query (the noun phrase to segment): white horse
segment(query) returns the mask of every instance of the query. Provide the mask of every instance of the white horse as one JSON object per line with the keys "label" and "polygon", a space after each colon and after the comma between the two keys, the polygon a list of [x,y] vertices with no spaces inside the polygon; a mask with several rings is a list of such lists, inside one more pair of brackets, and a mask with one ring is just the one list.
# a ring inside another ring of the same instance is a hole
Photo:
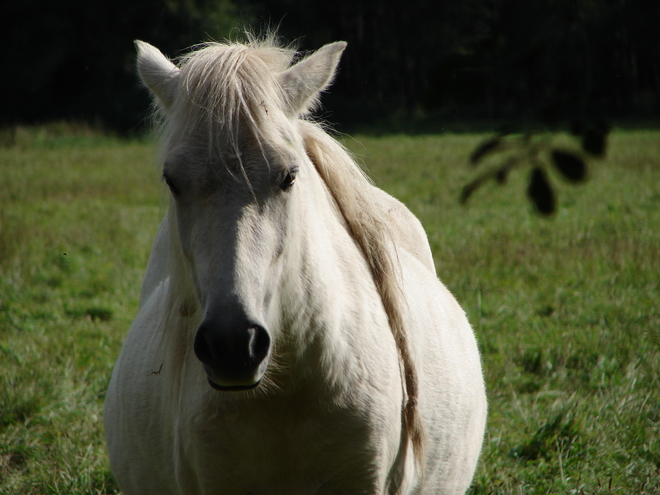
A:
{"label": "white horse", "polygon": [[157,234],[142,291],[141,308],[114,369],[106,400],[105,425],[112,470],[125,494],[322,495],[463,493],[469,487],[479,455],[486,420],[486,401],[479,354],[474,335],[460,306],[437,278],[429,246],[420,223],[401,203],[370,184],[345,150],[318,125],[303,119],[332,79],[345,43],[332,43],[294,64],[295,53],[269,40],[207,45],[182,58],[176,66],[154,47],[137,41],[139,76],[154,95],[162,117],[163,177],[171,192],[170,208]]}

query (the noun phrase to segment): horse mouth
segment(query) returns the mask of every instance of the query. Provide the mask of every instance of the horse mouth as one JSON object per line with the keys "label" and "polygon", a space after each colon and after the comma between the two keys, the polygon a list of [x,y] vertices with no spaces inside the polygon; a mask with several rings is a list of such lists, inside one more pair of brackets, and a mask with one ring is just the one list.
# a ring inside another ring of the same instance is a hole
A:
{"label": "horse mouth", "polygon": [[256,388],[260,384],[261,380],[259,380],[252,384],[246,385],[220,385],[215,382],[209,377],[207,377],[207,381],[212,388],[219,391],[243,391],[250,390]]}

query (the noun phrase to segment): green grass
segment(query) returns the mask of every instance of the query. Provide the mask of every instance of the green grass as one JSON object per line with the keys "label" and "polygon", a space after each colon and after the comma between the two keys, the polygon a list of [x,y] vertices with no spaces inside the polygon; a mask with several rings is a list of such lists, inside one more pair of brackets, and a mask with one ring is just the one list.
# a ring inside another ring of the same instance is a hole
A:
{"label": "green grass", "polygon": [[60,494],[111,493],[118,490],[109,471],[102,430],[103,397],[113,365],[127,329],[136,312],[141,279],[161,209],[159,175],[153,163],[153,145],[140,142],[125,142],[86,132],[56,132],[50,129],[20,130],[13,147],[0,150],[0,494]]}
{"label": "green grass", "polygon": [[[555,176],[560,210],[551,220],[534,214],[525,197],[525,172],[517,171],[504,186],[487,186],[475,193],[467,207],[458,205],[459,190],[474,174],[466,164],[470,151],[485,135],[355,137],[345,142],[362,159],[376,183],[407,203],[426,225],[440,277],[459,299],[474,326],[482,350],[490,407],[488,430],[472,493],[532,494],[539,493],[660,493],[660,131],[620,131],[613,133],[607,160],[591,163],[591,180],[584,186],[568,185]],[[106,494],[118,491],[109,470],[102,432],[103,397],[115,358],[137,308],[141,278],[164,202],[151,141],[121,141],[85,129],[63,126],[19,130],[11,147],[0,149],[0,494]]]}

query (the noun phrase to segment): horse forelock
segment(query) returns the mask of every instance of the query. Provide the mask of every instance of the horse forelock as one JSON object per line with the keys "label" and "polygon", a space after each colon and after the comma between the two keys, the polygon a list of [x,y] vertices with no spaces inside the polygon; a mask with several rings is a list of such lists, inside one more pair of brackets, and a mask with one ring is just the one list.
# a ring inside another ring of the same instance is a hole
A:
{"label": "horse forelock", "polygon": [[260,141],[273,123],[268,117],[270,112],[282,111],[285,98],[275,76],[288,68],[296,54],[294,50],[279,46],[271,36],[263,40],[253,40],[247,44],[233,43],[210,43],[180,58],[178,62],[181,70],[178,95],[163,121],[163,147],[167,149],[183,141],[202,147],[212,156],[227,153],[239,153],[241,137],[248,134]]}

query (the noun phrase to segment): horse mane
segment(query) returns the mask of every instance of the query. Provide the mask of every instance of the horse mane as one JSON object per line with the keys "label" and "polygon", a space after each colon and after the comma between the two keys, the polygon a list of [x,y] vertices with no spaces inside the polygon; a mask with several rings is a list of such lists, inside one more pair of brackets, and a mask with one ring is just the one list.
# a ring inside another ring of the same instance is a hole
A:
{"label": "horse mane", "polygon": [[[269,123],[263,116],[268,113],[267,104],[284,101],[285,96],[276,80],[276,75],[289,68],[297,55],[295,50],[279,46],[273,34],[259,40],[251,38],[248,43],[210,43],[180,58],[178,64],[181,70],[179,96],[160,123],[163,153],[180,143],[196,139],[214,155],[226,153],[227,149],[239,152],[239,135],[247,124],[259,143],[266,132],[262,128]],[[389,233],[388,221],[373,199],[373,186],[344,147],[322,129],[321,125],[300,119],[299,126],[307,153],[334,200],[349,232],[364,256],[383,304],[399,355],[403,374],[405,402],[402,409],[403,435],[411,441],[417,462],[422,468],[423,432],[418,407],[418,380],[403,318],[404,300],[400,287],[400,272],[392,237]],[[191,329],[178,335],[190,335],[201,316],[196,294],[186,268],[178,238],[175,211],[170,207],[169,216],[171,239],[170,271],[171,275],[168,306],[170,311],[165,325]],[[185,358],[182,350],[192,342],[173,342],[168,352],[180,363]]]}
{"label": "horse mane", "polygon": [[423,443],[423,431],[418,408],[418,379],[407,337],[407,332],[403,316],[403,306],[404,302],[400,288],[398,266],[387,221],[382,212],[374,207],[372,184],[343,146],[329,135],[317,124],[301,120],[300,127],[302,131],[307,153],[330,192],[344,220],[350,234],[361,250],[368,265],[384,307],[400,358],[404,377],[406,401],[403,410],[404,433],[412,442],[416,460],[422,467]]}

